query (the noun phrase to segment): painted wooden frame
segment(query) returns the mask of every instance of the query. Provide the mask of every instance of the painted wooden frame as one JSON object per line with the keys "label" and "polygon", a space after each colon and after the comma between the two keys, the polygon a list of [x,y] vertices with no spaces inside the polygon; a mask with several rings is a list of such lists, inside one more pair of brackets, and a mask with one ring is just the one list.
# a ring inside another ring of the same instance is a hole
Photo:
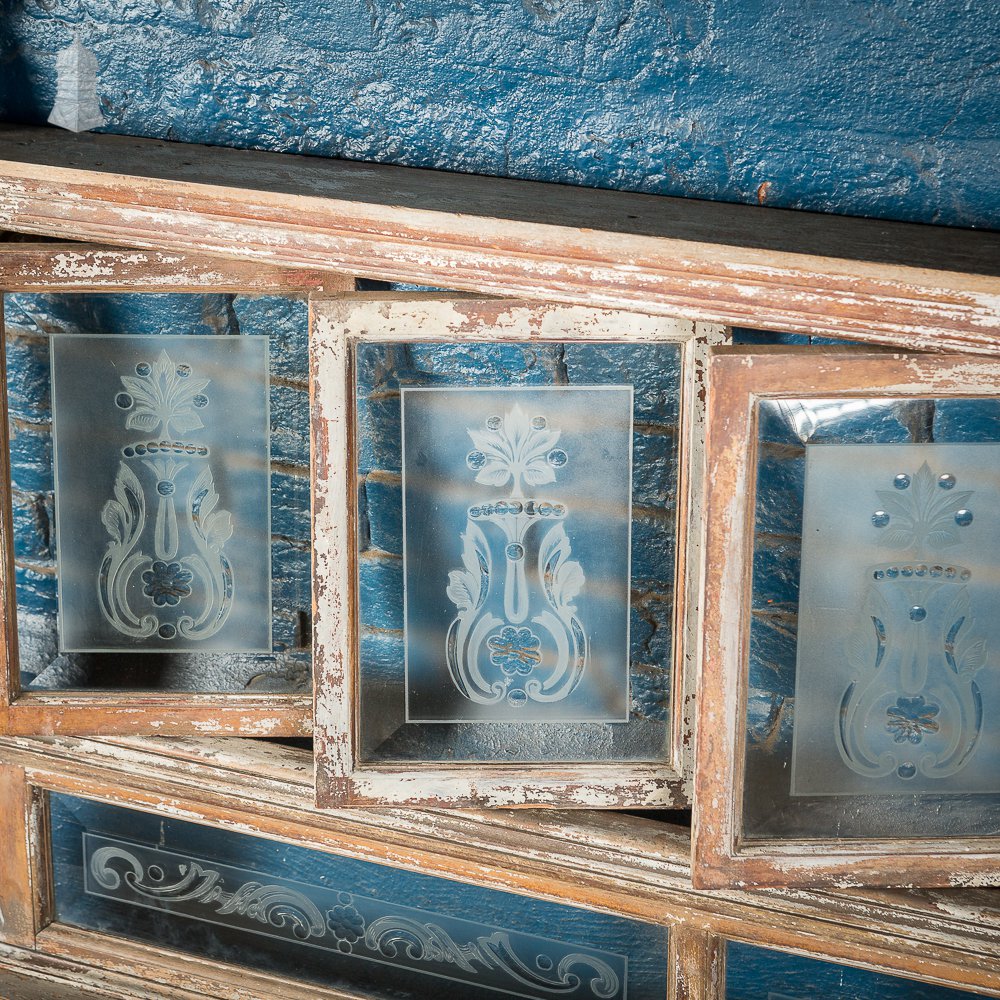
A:
{"label": "painted wooden frame", "polygon": [[694,879],[699,887],[803,885],[822,886],[888,885],[973,886],[1000,885],[1000,842],[994,837],[935,839],[778,839],[746,841],[743,823],[752,559],[755,510],[758,403],[765,400],[862,398],[905,399],[917,397],[972,399],[997,396],[997,361],[964,356],[879,354],[858,349],[722,348],[710,360],[707,451],[707,532],[705,554],[708,568],[704,601],[703,664],[700,677],[694,827]]}
{"label": "painted wooden frame", "polygon": [[[314,807],[309,754],[254,741],[128,739],[111,741],[58,737],[0,739],[0,773],[6,786],[1,834],[17,855],[3,870],[3,910],[21,915],[0,929],[0,983],[4,967],[35,969],[54,978],[106,981],[125,996],[142,994],[140,979],[156,989],[238,1000],[247,996],[301,997],[301,983],[50,921],[45,811],[47,794],[60,792],[341,855],[632,918],[668,927],[668,983],[670,1000],[724,1000],[726,941],[735,941],[1000,997],[1000,910],[988,891],[907,892],[796,890],[753,894],[742,890],[698,891],[690,883],[688,832],[651,819],[603,813],[451,812],[320,810]],[[310,996],[343,997],[357,994],[310,987]]]}
{"label": "painted wooden frame", "polygon": [[354,440],[353,347],[366,337],[405,343],[484,341],[518,343],[566,342],[677,343],[682,347],[681,434],[678,469],[701,468],[703,431],[699,392],[704,354],[709,344],[724,341],[724,329],[619,312],[494,300],[369,294],[312,300],[312,351],[316,566],[314,661],[318,669],[316,699],[317,796],[321,805],[432,804],[437,806],[678,807],[687,804],[691,735],[690,713],[697,615],[700,473],[679,473],[673,652],[670,717],[670,752],[657,763],[556,764],[365,764],[358,760],[358,655],[355,468],[358,442]]}
{"label": "painted wooden frame", "polygon": [[[251,735],[307,735],[313,726],[311,695],[275,694],[218,694],[136,691],[125,694],[106,690],[21,691],[18,665],[15,606],[11,503],[4,487],[0,515],[0,582],[4,598],[0,619],[0,733],[187,733],[204,732]],[[0,290],[38,293],[181,292],[305,295],[315,291],[337,291],[353,287],[353,280],[331,272],[254,266],[183,252],[150,252],[87,244],[12,242],[0,244]],[[0,454],[0,479],[10,482],[5,361],[0,357]]]}
{"label": "painted wooden frame", "polygon": [[996,301],[1000,236],[990,233],[433,171],[89,133],[73,135],[51,128],[4,126],[0,131],[0,225],[25,232],[166,250],[213,254],[243,260],[511,296],[640,311],[700,321],[895,344],[917,349],[994,350],[1000,340],[1000,308]]}

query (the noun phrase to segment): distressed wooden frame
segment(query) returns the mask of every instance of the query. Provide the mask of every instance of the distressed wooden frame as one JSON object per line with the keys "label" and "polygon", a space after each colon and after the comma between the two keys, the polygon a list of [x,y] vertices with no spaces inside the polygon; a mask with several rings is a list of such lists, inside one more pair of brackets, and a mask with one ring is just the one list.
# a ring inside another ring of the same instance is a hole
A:
{"label": "distressed wooden frame", "polygon": [[753,536],[756,486],[756,403],[763,399],[823,397],[996,397],[999,367],[996,360],[957,355],[871,353],[856,349],[724,348],[714,351],[709,363],[706,571],[695,784],[693,867],[695,884],[703,888],[727,886],[993,886],[1000,885],[1000,838],[876,840],[796,839],[743,842],[742,818]]}
{"label": "distressed wooden frame", "polygon": [[[301,996],[302,983],[52,922],[47,890],[46,793],[57,791],[387,865],[668,926],[667,968],[670,1000],[723,1000],[727,939],[1000,997],[1000,908],[982,892],[955,890],[946,893],[797,890],[753,894],[737,889],[704,893],[691,887],[688,832],[649,818],[582,811],[567,813],[320,810],[312,804],[311,760],[306,752],[255,742],[201,738],[100,740],[57,737],[0,739],[0,776],[16,794],[0,824],[0,835],[29,859],[5,867],[0,902],[6,914],[14,904],[29,918],[14,931],[0,927],[0,984],[5,965],[47,971],[54,976],[105,979],[124,993],[137,977],[154,989],[239,1000],[250,994],[289,1000]],[[349,997],[355,993],[310,987],[310,997]]]}
{"label": "distressed wooden frame", "polygon": [[235,259],[512,296],[640,311],[694,320],[901,345],[911,348],[990,352],[1000,346],[1000,234],[440,172],[411,168],[89,133],[73,135],[53,128],[4,126],[0,130],[0,226],[28,233],[225,256]]}
{"label": "distressed wooden frame", "polygon": [[[123,693],[111,690],[21,691],[18,664],[11,503],[6,486],[0,485],[0,592],[4,597],[0,611],[0,733],[24,734],[61,732],[100,734],[129,733],[208,733],[279,736],[308,735],[312,725],[311,694],[202,693],[136,690]],[[61,293],[158,292],[307,295],[316,291],[336,291],[353,288],[353,279],[328,271],[261,266],[215,258],[195,253],[127,250],[119,247],[66,243],[0,242],[0,292]],[[2,351],[0,373],[0,484],[10,482],[5,355]]]}
{"label": "distressed wooden frame", "polygon": [[[316,593],[314,603],[314,657],[316,684],[317,801],[324,806],[405,804],[465,807],[504,806],[671,808],[688,805],[692,736],[691,712],[697,640],[697,607],[704,424],[699,390],[707,346],[727,339],[724,328],[625,313],[552,305],[544,307],[508,300],[361,293],[330,299],[312,298],[312,365]],[[353,354],[358,341],[383,338],[402,343],[490,340],[500,343],[560,342],[679,343],[682,363],[675,594],[669,754],[659,763],[508,764],[366,764],[358,760],[357,500]]]}

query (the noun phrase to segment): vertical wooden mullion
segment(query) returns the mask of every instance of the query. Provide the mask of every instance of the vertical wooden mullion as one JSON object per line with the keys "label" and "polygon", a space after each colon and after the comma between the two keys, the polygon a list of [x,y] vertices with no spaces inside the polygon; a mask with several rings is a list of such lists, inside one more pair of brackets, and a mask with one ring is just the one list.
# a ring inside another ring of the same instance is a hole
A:
{"label": "vertical wooden mullion", "polygon": [[0,289],[0,330],[3,334],[0,352],[0,438],[0,655],[2,662],[0,673],[0,732],[6,732],[9,707],[20,693],[20,680],[16,622],[15,573],[14,563],[9,431],[9,422],[6,365],[6,328],[3,309],[3,293]]}
{"label": "vertical wooden mullion", "polygon": [[685,925],[678,925],[671,928],[668,938],[668,1000],[725,1000],[725,941],[706,930]]}
{"label": "vertical wooden mullion", "polygon": [[0,942],[19,947],[33,948],[35,941],[35,912],[29,853],[30,804],[25,772],[22,768],[0,764]]}

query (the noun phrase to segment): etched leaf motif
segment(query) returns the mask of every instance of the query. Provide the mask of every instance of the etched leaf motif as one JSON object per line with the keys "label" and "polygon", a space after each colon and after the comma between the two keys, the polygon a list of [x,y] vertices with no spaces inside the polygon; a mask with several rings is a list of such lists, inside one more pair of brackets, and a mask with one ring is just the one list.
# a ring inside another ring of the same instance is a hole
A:
{"label": "etched leaf motif", "polygon": [[204,427],[204,425],[201,419],[192,411],[185,411],[176,414],[170,418],[170,422],[176,432],[183,433]]}
{"label": "etched leaf motif", "polygon": [[125,538],[127,530],[126,515],[123,506],[116,501],[109,500],[104,505],[101,516],[102,522],[109,534],[115,542],[121,544]]}
{"label": "etched leaf motif", "polygon": [[477,471],[476,482],[484,485],[503,486],[513,479],[514,496],[520,496],[521,484],[536,486],[554,482],[556,477],[548,456],[561,436],[561,432],[549,429],[544,416],[529,417],[518,403],[502,417],[491,417],[485,430],[468,428],[467,431],[475,447],[479,464],[473,466]]}
{"label": "etched leaf motif", "polygon": [[585,582],[585,576],[581,565],[576,561],[570,559],[571,547],[569,539],[562,524],[557,524],[551,528],[542,543],[539,553],[539,569],[547,592],[554,606],[561,611],[576,612],[575,607],[570,603],[581,591]]}
{"label": "etched leaf motif", "polygon": [[232,536],[234,529],[232,515],[227,511],[217,511],[205,519],[205,537],[210,547],[219,551]]}
{"label": "etched leaf motif", "polygon": [[125,427],[129,429],[135,429],[150,432],[154,432],[159,426],[161,422],[157,415],[144,410],[137,409],[127,415]]}
{"label": "etched leaf motif", "polygon": [[462,558],[465,569],[449,572],[449,584],[446,594],[461,612],[480,607],[485,599],[489,581],[489,566],[488,545],[480,528],[474,524],[469,524],[467,531],[462,534],[463,544]]}

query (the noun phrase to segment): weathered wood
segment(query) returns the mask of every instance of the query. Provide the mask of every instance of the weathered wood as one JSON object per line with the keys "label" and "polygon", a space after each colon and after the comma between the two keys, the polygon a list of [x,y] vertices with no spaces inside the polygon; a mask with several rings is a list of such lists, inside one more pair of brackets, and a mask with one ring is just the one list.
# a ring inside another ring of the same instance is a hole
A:
{"label": "weathered wood", "polygon": [[7,292],[71,292],[75,293],[138,292],[196,292],[293,295],[314,292],[334,293],[353,290],[354,278],[329,270],[271,266],[257,262],[178,251],[129,249],[118,246],[95,246],[85,243],[0,242],[0,289]]}
{"label": "weathered wood", "polygon": [[725,1000],[725,942],[699,928],[693,928],[683,924],[677,924],[671,928],[668,940],[669,954],[669,981],[668,996],[673,1000]]}
{"label": "weathered wood", "polygon": [[470,176],[271,153],[241,151],[104,135],[67,135],[52,129],[12,127],[0,131],[0,224],[14,230],[159,249],[212,253],[277,265],[345,270],[349,273],[482,292],[660,313],[695,320],[942,349],[994,350],[1000,340],[1000,236],[987,233]]}
{"label": "weathered wood", "polygon": [[1000,376],[1000,361],[965,356],[871,353],[859,350],[823,351],[788,348],[722,348],[712,357],[708,410],[707,575],[705,587],[693,842],[694,881],[699,887],[810,886],[1000,886],[1000,842],[995,838],[922,839],[916,830],[912,839],[771,840],[762,845],[743,844],[742,816],[755,492],[756,456],[754,403],[761,398],[818,398],[860,394],[884,398],[929,397],[995,397]]}
{"label": "weathered wood", "polygon": [[30,947],[34,944],[35,929],[34,912],[34,898],[28,852],[29,791],[23,770],[17,767],[0,764],[0,941],[10,945]]}
{"label": "weathered wood", "polygon": [[[729,889],[705,892],[691,888],[686,832],[644,817],[583,812],[518,812],[319,811],[313,804],[306,752],[265,747],[246,741],[187,739],[180,744],[151,738],[105,741],[64,738],[0,740],[0,759],[25,768],[31,785],[56,790],[366,860],[664,924],[674,933],[681,975],[711,980],[720,961],[711,955],[720,945],[703,937],[740,940],[820,958],[961,987],[1000,997],[1000,907],[984,892],[953,890],[943,893],[788,890],[757,893]],[[101,964],[135,960],[144,974],[183,986],[197,981],[174,979],[178,968],[206,978],[225,997],[230,971],[150,948],[141,954],[111,937],[54,926],[39,936],[39,946],[52,953]]]}
{"label": "weathered wood", "polygon": [[685,643],[696,635],[700,561],[698,554],[701,475],[689,494],[689,476],[681,472],[678,484],[677,567],[665,567],[676,596],[672,625],[671,684],[671,743],[661,763],[609,762],[553,765],[496,763],[370,766],[358,760],[358,610],[354,585],[358,573],[355,411],[352,359],[356,341],[363,336],[405,343],[426,341],[553,342],[677,343],[683,360],[680,415],[682,446],[679,468],[692,468],[702,460],[703,400],[699,384],[706,345],[727,339],[725,330],[649,316],[566,306],[439,296],[387,295],[375,293],[311,300],[311,353],[315,566],[313,654],[316,683],[317,796],[325,806],[403,804],[448,807],[658,808],[687,805],[695,658]]}
{"label": "weathered wood", "polygon": [[[0,733],[23,734],[88,733],[92,735],[139,733],[169,735],[197,733],[255,736],[306,736],[312,732],[312,704],[309,695],[204,693],[96,690],[80,691],[21,691],[17,637],[14,538],[10,497],[10,451],[7,401],[6,352],[0,352],[0,519],[0,673]],[[324,283],[335,288],[353,287],[353,279],[333,272],[309,273],[231,261],[213,261],[203,256],[155,252],[125,251],[115,248],[80,249],[74,244],[32,246],[28,243],[0,242],[0,290],[49,291],[145,291],[232,290],[288,294],[305,292]],[[216,278],[229,285],[215,286]],[[75,284],[74,272],[83,284]]]}

